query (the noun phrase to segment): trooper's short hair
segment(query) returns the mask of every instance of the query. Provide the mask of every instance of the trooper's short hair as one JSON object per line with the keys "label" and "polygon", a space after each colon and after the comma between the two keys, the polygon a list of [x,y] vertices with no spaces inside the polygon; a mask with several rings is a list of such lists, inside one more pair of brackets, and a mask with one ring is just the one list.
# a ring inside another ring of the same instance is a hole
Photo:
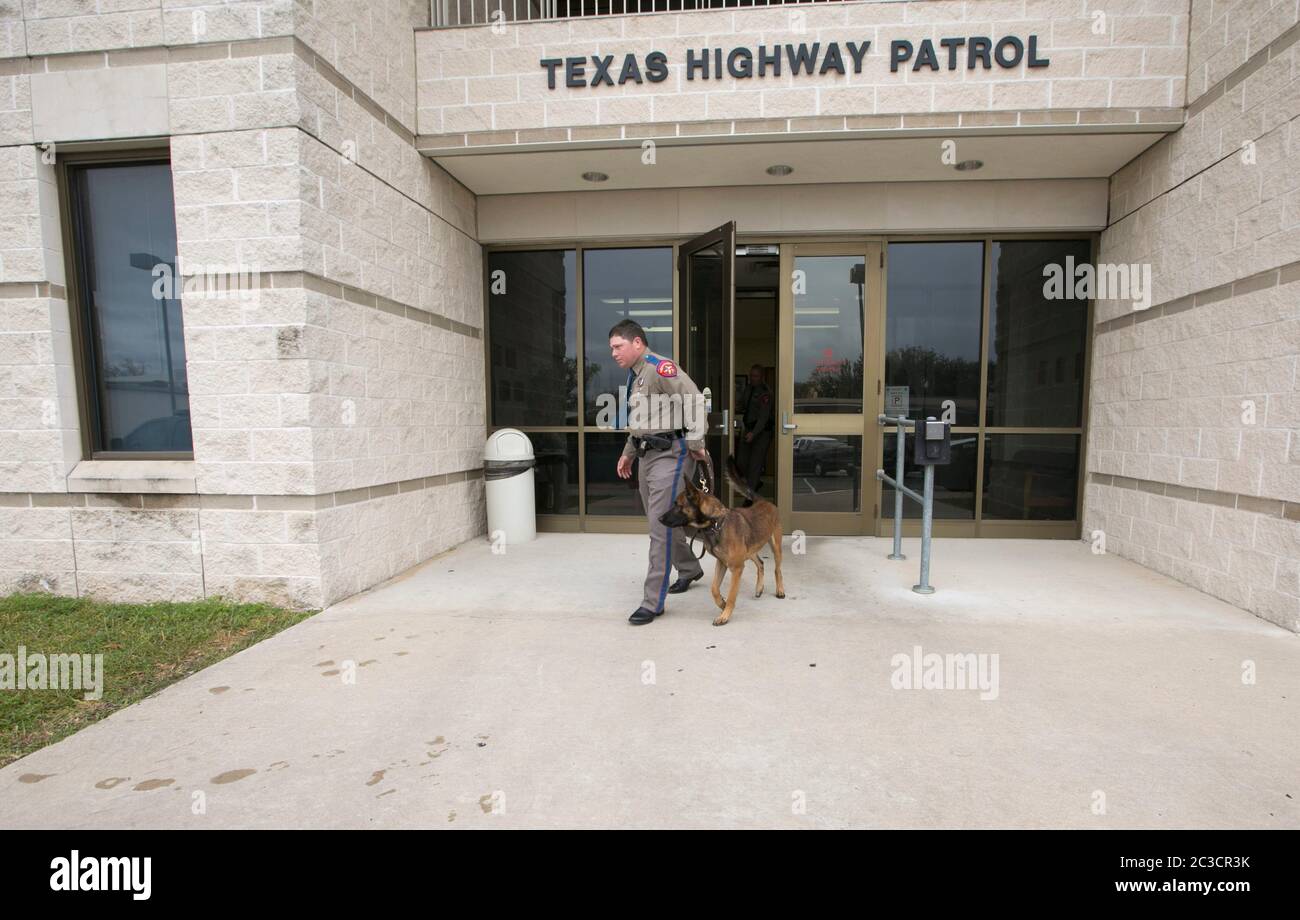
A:
{"label": "trooper's short hair", "polygon": [[614,325],[609,332],[608,338],[620,337],[630,342],[635,338],[639,337],[644,345],[648,346],[648,341],[643,327],[635,321],[630,319],[623,319]]}

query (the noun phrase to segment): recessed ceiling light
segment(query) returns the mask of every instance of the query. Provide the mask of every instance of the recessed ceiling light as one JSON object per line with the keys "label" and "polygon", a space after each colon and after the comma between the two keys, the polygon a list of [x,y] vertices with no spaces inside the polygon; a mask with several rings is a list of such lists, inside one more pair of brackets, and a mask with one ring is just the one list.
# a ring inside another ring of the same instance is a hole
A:
{"label": "recessed ceiling light", "polygon": [[778,164],[767,167],[766,173],[772,176],[781,177],[789,175],[793,172],[793,167],[783,164]]}
{"label": "recessed ceiling light", "polygon": [[970,159],[956,163],[955,169],[959,171],[972,171],[982,168],[984,164],[982,160],[974,159]]}
{"label": "recessed ceiling light", "polygon": [[589,171],[582,174],[583,179],[590,182],[602,182],[606,181],[610,178],[607,173],[596,171]]}

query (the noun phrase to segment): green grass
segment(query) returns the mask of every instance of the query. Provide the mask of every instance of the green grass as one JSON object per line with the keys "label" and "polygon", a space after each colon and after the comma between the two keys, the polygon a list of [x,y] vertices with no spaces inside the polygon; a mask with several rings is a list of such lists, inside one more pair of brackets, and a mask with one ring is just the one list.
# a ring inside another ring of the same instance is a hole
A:
{"label": "green grass", "polygon": [[28,654],[103,654],[103,694],[99,700],[85,700],[83,690],[0,690],[0,767],[58,740],[185,677],[262,640],[313,614],[258,604],[236,604],[217,599],[183,603],[119,604],[41,594],[16,594],[0,598],[0,652],[17,656],[20,644]]}

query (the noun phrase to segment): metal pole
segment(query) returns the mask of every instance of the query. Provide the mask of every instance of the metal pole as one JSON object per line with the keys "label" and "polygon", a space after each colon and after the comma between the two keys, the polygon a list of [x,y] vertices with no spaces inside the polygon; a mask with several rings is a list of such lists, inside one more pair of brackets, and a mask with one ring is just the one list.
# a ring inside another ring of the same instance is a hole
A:
{"label": "metal pole", "polygon": [[[929,583],[934,477],[934,465],[926,464],[924,469],[920,577],[920,582],[911,589],[918,594],[926,595],[933,594],[935,590]],[[921,436],[919,427],[917,437]]]}
{"label": "metal pole", "polygon": [[902,552],[902,541],[903,495],[900,487],[903,482],[904,471],[905,433],[904,423],[901,416],[897,425],[896,448],[895,488],[893,538],[893,552],[887,557],[892,560],[905,560],[906,556]]}

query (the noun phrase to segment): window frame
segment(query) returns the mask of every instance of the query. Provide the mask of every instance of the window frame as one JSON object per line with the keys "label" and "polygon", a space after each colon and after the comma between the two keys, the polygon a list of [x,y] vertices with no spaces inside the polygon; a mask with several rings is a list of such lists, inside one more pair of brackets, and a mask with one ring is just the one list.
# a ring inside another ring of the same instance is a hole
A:
{"label": "window frame", "polygon": [[194,459],[194,451],[133,451],[100,449],[96,446],[101,442],[97,361],[94,352],[93,315],[83,298],[84,253],[82,247],[80,202],[76,201],[71,181],[75,169],[95,166],[166,164],[171,174],[170,146],[166,144],[151,143],[146,145],[72,151],[57,154],[55,165],[67,298],[68,320],[71,337],[82,457],[87,460],[166,460],[189,461]]}
{"label": "window frame", "polygon": [[[888,305],[888,243],[982,241],[980,365],[978,424],[952,428],[954,435],[977,436],[974,518],[934,520],[934,535],[973,538],[1021,538],[1078,539],[1082,532],[1088,472],[1095,300],[1088,301],[1082,360],[1082,413],[1078,427],[1007,427],[987,425],[988,355],[992,293],[989,283],[993,242],[1015,240],[1082,241],[1088,244],[1090,261],[1095,264],[1100,252],[1100,230],[1067,229],[1025,231],[986,229],[951,232],[904,231],[884,233],[837,232],[823,236],[803,232],[737,233],[737,243],[813,244],[859,244],[869,240],[879,241],[882,251],[882,304],[876,345],[879,374],[877,394],[870,394],[869,379],[864,380],[864,402],[883,412],[883,383]],[[1076,517],[1070,521],[984,518],[983,485],[987,437],[1001,434],[1071,434],[1079,436],[1079,470],[1076,487]],[[644,533],[644,517],[586,515],[585,450],[582,426],[519,426],[524,431],[578,433],[580,506],[578,515],[539,515],[539,530],[558,532]],[[675,252],[687,240],[682,236],[605,239],[559,237],[548,239],[483,244],[484,310],[488,309],[488,254],[499,251],[632,248],[671,245]],[[893,514],[877,503],[862,536],[891,537]],[[483,394],[488,434],[503,426],[493,425],[491,414],[491,335],[484,333],[485,388]],[[679,281],[674,255],[674,353],[682,348]],[[878,437],[874,463],[879,467],[891,428],[884,428]],[[903,519],[904,536],[919,536],[920,517]],[[579,344],[583,343],[582,294],[579,298]],[[883,496],[883,484],[877,484],[874,501],[879,503]],[[579,292],[583,281],[580,260],[578,275]]]}

